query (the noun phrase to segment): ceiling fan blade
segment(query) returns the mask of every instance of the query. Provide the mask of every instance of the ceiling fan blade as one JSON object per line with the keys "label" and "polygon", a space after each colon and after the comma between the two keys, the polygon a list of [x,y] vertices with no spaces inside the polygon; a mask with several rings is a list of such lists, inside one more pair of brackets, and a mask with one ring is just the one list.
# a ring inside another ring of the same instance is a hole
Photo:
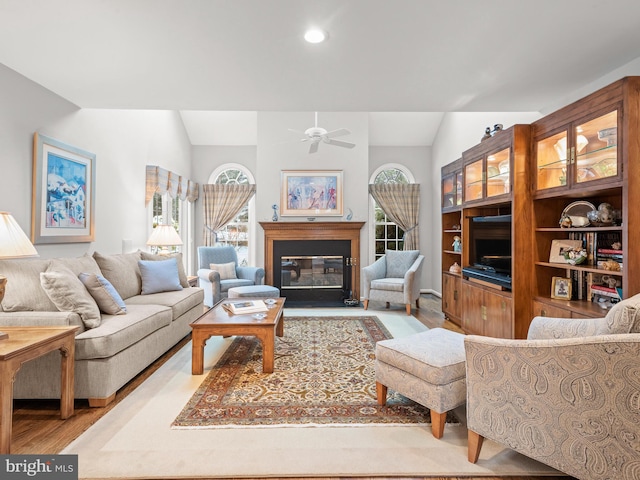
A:
{"label": "ceiling fan blade", "polygon": [[338,129],[333,131],[327,132],[324,136],[328,138],[334,138],[340,136],[348,135],[352,133],[347,129],[341,128],[343,129]]}
{"label": "ceiling fan blade", "polygon": [[315,142],[311,143],[309,150],[309,154],[316,153],[318,150],[319,142]]}
{"label": "ceiling fan blade", "polygon": [[355,147],[355,143],[346,142],[338,140],[334,140],[329,138],[325,138],[327,139],[324,139],[325,143],[347,148],[351,148]]}

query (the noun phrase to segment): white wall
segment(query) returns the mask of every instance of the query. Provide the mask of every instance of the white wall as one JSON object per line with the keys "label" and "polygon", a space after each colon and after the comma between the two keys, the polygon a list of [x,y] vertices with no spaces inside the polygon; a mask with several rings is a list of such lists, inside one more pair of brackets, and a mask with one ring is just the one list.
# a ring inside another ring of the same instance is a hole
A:
{"label": "white wall", "polygon": [[434,260],[433,268],[429,269],[432,277],[427,281],[435,291],[441,292],[441,268],[440,264],[441,238],[441,218],[440,214],[441,194],[440,172],[441,167],[461,157],[463,152],[480,142],[486,127],[501,123],[505,129],[515,124],[529,124],[543,116],[538,112],[455,112],[445,114],[432,148],[431,180],[432,184],[433,225],[434,239],[431,256]]}
{"label": "white wall", "polygon": [[133,249],[144,247],[150,231],[145,201],[145,166],[149,164],[158,165],[182,175],[191,176],[191,157],[189,141],[178,113],[170,111],[140,111],[80,109],[0,64],[0,133],[0,166],[5,173],[0,180],[0,209],[11,211],[26,233],[30,233],[31,211],[32,140],[35,131],[96,154],[95,242],[53,245],[35,245],[41,257],[76,256],[96,250],[105,253],[120,253],[124,239],[130,240]]}

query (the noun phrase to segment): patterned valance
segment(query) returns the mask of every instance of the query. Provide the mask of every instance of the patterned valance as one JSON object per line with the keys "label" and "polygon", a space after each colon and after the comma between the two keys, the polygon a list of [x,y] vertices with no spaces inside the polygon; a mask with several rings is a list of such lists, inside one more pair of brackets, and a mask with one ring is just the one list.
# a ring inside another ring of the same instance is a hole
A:
{"label": "patterned valance", "polygon": [[145,206],[149,204],[155,193],[162,195],[168,193],[173,198],[179,197],[180,199],[192,202],[196,201],[199,196],[199,185],[173,172],[167,170],[158,166],[146,165],[146,191]]}

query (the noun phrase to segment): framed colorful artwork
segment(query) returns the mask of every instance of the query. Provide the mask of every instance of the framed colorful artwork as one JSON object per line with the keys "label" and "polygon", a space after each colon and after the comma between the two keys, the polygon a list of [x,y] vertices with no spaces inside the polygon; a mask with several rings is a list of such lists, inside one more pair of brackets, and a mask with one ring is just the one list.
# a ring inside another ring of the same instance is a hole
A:
{"label": "framed colorful artwork", "polygon": [[90,242],[94,240],[95,167],[96,155],[37,133],[34,136],[32,196],[32,218],[31,239],[34,244]]}
{"label": "framed colorful artwork", "polygon": [[281,184],[281,216],[303,216],[307,217],[328,216],[343,216],[343,172],[339,170],[306,170],[304,171],[282,171]]}

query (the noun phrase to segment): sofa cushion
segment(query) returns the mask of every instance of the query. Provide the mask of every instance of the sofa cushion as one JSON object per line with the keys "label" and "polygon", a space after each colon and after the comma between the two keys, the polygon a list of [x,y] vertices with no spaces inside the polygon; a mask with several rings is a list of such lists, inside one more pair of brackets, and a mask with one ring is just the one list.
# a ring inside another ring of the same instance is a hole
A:
{"label": "sofa cushion", "polygon": [[94,258],[90,255],[85,254],[83,256],[71,258],[55,258],[51,260],[53,270],[58,270],[59,266],[65,267],[72,271],[77,276],[81,273],[102,274],[99,266]]}
{"label": "sofa cushion", "polygon": [[210,269],[218,272],[220,276],[220,280],[229,280],[237,278],[236,271],[236,266],[235,262],[228,262],[230,263],[218,264],[211,263],[209,266]]}
{"label": "sofa cushion", "polygon": [[149,304],[162,305],[171,308],[173,317],[173,321],[191,309],[199,305],[202,305],[204,300],[204,293],[203,289],[194,287],[195,288],[188,288],[177,291],[171,291],[146,295],[139,295],[126,300],[126,305],[145,305]]}
{"label": "sofa cushion", "polygon": [[46,271],[40,273],[40,278],[42,287],[58,310],[65,312],[74,312],[79,314],[85,327],[89,329],[94,328],[100,325],[101,319],[100,311],[95,301],[81,282],[71,270],[60,265],[54,267],[52,263]]}
{"label": "sofa cushion", "polygon": [[140,253],[136,252],[124,254],[104,255],[94,251],[93,256],[98,264],[102,274],[114,287],[119,294],[124,299],[140,294],[141,290],[141,277],[138,265],[140,258]]}
{"label": "sofa cushion", "polygon": [[42,287],[40,281],[40,273],[46,271],[51,262],[50,260],[34,259],[10,259],[8,260],[0,260],[0,275],[7,277],[7,281],[5,289],[5,296],[2,302],[2,310],[7,312],[28,311],[58,311],[57,307],[49,298]]}
{"label": "sofa cushion", "polygon": [[166,260],[170,258],[176,258],[178,267],[178,272],[180,283],[183,288],[187,288],[190,286],[188,282],[188,278],[184,266],[182,253],[174,253],[167,255],[154,254],[140,250],[141,260]]}
{"label": "sofa cushion", "polygon": [[75,353],[76,361],[97,358],[109,358],[171,323],[172,313],[170,308],[160,305],[128,305],[128,315],[104,315],[102,323],[99,327],[83,332],[76,336],[76,348]]}
{"label": "sofa cushion", "polygon": [[168,260],[156,261],[152,260],[148,261],[142,260],[138,261],[142,281],[141,294],[144,295],[168,291],[181,290],[183,288],[180,283],[176,258],[166,259]]}
{"label": "sofa cushion", "polygon": [[386,250],[385,254],[386,262],[386,277],[393,278],[403,278],[407,272],[419,256],[419,250],[413,250],[400,251],[392,250]]}
{"label": "sofa cushion", "polygon": [[384,278],[382,279],[378,279],[371,281],[371,290],[382,290],[389,291],[404,292],[404,279],[400,278]]}
{"label": "sofa cushion", "polygon": [[113,315],[126,314],[126,305],[121,297],[110,282],[101,275],[97,274],[84,273],[80,273],[78,277],[95,301],[101,312]]}

